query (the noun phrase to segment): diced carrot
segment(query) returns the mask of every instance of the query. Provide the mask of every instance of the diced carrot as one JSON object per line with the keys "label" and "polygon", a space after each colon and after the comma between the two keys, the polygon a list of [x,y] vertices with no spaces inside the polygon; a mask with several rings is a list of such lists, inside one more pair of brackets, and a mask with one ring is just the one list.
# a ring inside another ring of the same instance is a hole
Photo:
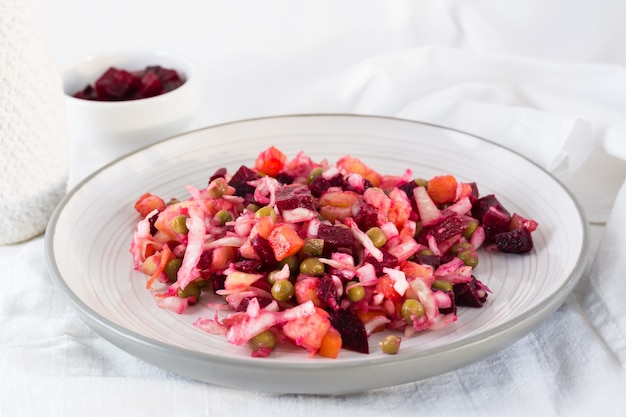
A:
{"label": "diced carrot", "polygon": [[162,211],[166,206],[164,200],[157,196],[155,196],[149,193],[144,193],[136,202],[134,207],[139,214],[143,217],[147,216],[151,212],[155,209]]}
{"label": "diced carrot", "polygon": [[344,169],[350,173],[355,173],[359,174],[364,178],[370,181],[370,182],[375,188],[381,185],[382,179],[382,175],[373,169],[368,166],[363,162],[360,159],[349,156],[345,156],[337,161],[337,166]]}
{"label": "diced carrot", "polygon": [[272,146],[267,149],[259,154],[255,162],[255,169],[260,172],[273,177],[280,173],[284,167],[287,157],[281,151],[273,146]]}
{"label": "diced carrot", "polygon": [[444,204],[453,202],[455,198],[457,190],[457,182],[455,177],[451,175],[442,175],[440,176],[435,176],[428,181],[427,190],[429,195],[435,204]]}
{"label": "diced carrot", "polygon": [[429,278],[433,276],[433,270],[431,267],[422,265],[415,262],[410,261],[406,261],[401,269],[405,274],[407,278],[412,277],[416,278],[417,277],[425,278]]}
{"label": "diced carrot", "polygon": [[322,356],[334,359],[337,358],[339,353],[342,346],[342,339],[340,333],[336,329],[331,326],[326,333],[322,339],[322,342],[320,347],[318,353]]}
{"label": "diced carrot", "polygon": [[171,251],[168,245],[163,245],[163,248],[160,254],[160,260],[157,268],[152,275],[146,284],[146,289],[150,289],[155,280],[162,274],[166,266],[170,259]]}
{"label": "diced carrot", "polygon": [[382,293],[386,299],[394,302],[401,300],[402,296],[394,289],[394,280],[387,275],[382,275],[379,279],[377,284],[375,288],[375,293]]}
{"label": "diced carrot", "polygon": [[278,262],[290,256],[297,254],[300,249],[304,246],[304,241],[289,225],[284,224],[276,227],[272,230],[267,240],[272,248],[275,257]]}

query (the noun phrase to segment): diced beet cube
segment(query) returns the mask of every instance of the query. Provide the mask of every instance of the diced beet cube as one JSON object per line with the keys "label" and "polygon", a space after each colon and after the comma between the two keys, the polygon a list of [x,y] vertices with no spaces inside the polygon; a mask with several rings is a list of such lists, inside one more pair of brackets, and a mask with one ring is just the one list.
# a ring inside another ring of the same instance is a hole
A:
{"label": "diced beet cube", "polygon": [[286,185],[277,189],[275,193],[275,203],[278,210],[282,212],[288,210],[292,210],[298,208],[303,208],[311,210],[315,210],[316,207],[315,200],[308,187],[304,185],[296,184]]}
{"label": "diced beet cube", "polygon": [[74,97],[82,99],[91,100],[96,100],[98,99],[97,94],[95,88],[91,85],[87,85],[84,89],[74,94]]}
{"label": "diced beet cube", "polygon": [[280,183],[284,185],[287,185],[292,184],[295,178],[291,175],[284,172],[279,172],[274,178]]}
{"label": "diced beet cube", "polygon": [[346,349],[361,353],[368,354],[369,350],[368,340],[366,330],[364,325],[361,321],[352,311],[344,309],[340,309],[330,313],[330,317],[331,325],[340,333],[342,341],[342,347]]}
{"label": "diced beet cube", "polygon": [[263,261],[259,260],[251,259],[243,259],[236,262],[235,261],[234,266],[236,270],[248,273],[257,273],[262,271],[265,265]]}
{"label": "diced beet cube", "polygon": [[245,197],[249,194],[254,194],[255,188],[247,183],[251,181],[261,178],[258,173],[243,165],[235,172],[235,173],[228,183],[231,186],[235,188],[235,195],[242,197]]}
{"label": "diced beet cube", "polygon": [[353,218],[361,230],[368,230],[373,227],[378,226],[378,212],[375,207],[368,203],[362,198],[359,198],[355,204],[353,210],[354,216]]}
{"label": "diced beet cube", "polygon": [[390,253],[386,250],[381,248],[383,256],[382,262],[377,260],[370,254],[365,257],[364,262],[370,264],[374,267],[375,271],[378,275],[382,274],[385,267],[393,268],[398,265],[398,258],[394,255]]}
{"label": "diced beet cube", "polygon": [[429,265],[436,269],[438,267],[441,265],[441,257],[437,255],[424,255],[416,254],[415,253],[414,258],[416,262],[422,265]]}
{"label": "diced beet cube", "polygon": [[162,67],[162,66],[157,65],[155,66],[147,66],[147,70],[154,72],[158,77],[161,81],[163,83],[174,81],[180,81],[180,76],[176,70]]}
{"label": "diced beet cube", "polygon": [[404,191],[409,199],[412,200],[414,199],[414,195],[413,190],[419,186],[417,182],[415,181],[410,181],[398,187],[400,190]]}
{"label": "diced beet cube", "polygon": [[139,85],[138,91],[141,98],[146,98],[158,95],[163,93],[163,85],[155,73],[151,71],[146,71],[144,75],[141,78],[140,87]]}
{"label": "diced beet cube", "polygon": [[510,214],[502,205],[499,201],[494,194],[490,194],[474,201],[472,205],[471,214],[474,218],[482,222],[482,218],[492,206],[500,212],[509,216]]}
{"label": "diced beet cube", "polygon": [[331,309],[335,310],[339,309],[337,288],[336,287],[333,278],[329,275],[325,275],[320,278],[319,284],[316,290],[316,295]]}
{"label": "diced beet cube", "polygon": [[509,230],[510,216],[507,211],[503,212],[496,208],[496,206],[491,206],[482,217],[482,224],[485,234],[485,242],[491,243],[496,235]]}
{"label": "diced beet cube", "polygon": [[269,265],[273,265],[277,263],[272,247],[267,239],[257,234],[250,239],[250,243],[255,252],[263,261]]}
{"label": "diced beet cube", "polygon": [[214,174],[210,177],[209,182],[210,183],[214,180],[218,178],[225,178],[225,177],[227,173],[227,169],[223,167],[218,169],[217,169]]}
{"label": "diced beet cube", "polygon": [[462,216],[455,212],[451,211],[445,211],[441,213],[444,215],[434,224],[425,226],[419,234],[417,240],[421,244],[427,245],[428,243],[427,236],[433,236],[438,244],[445,241],[462,232],[468,227],[466,222]]}
{"label": "diced beet cube", "polygon": [[181,80],[175,80],[177,81],[172,81],[164,82],[163,85],[163,93],[172,91],[184,84],[185,83]]}
{"label": "diced beet cube", "polygon": [[272,302],[272,299],[265,297],[249,297],[251,298],[246,298],[242,299],[235,310],[237,312],[245,312],[247,309],[250,302],[253,298],[256,298],[259,304],[260,308],[264,308]]}
{"label": "diced beet cube", "polygon": [[477,184],[474,182],[469,183],[470,186],[472,191],[470,197],[473,202],[477,200],[479,197],[479,192]]}
{"label": "diced beet cube", "polygon": [[484,304],[490,291],[484,284],[472,276],[472,280],[466,283],[460,283],[452,285],[455,297],[455,303],[457,306],[480,307]]}
{"label": "diced beet cube", "polygon": [[330,182],[320,176],[313,179],[309,185],[309,188],[313,196],[317,198],[321,197],[331,186]]}
{"label": "diced beet cube", "polygon": [[197,268],[201,270],[205,270],[209,268],[211,263],[212,254],[212,250],[207,250],[202,252],[196,265],[196,269]]}
{"label": "diced beet cube", "polygon": [[324,256],[330,256],[331,253],[336,252],[346,253],[352,255],[354,254],[356,240],[351,230],[342,226],[335,226],[324,224],[320,224],[318,231],[318,238],[324,240],[324,245],[323,252]]}
{"label": "diced beet cube", "polygon": [[131,73],[125,70],[118,69],[111,67],[96,81],[95,86],[98,98],[102,100],[121,100],[134,89],[138,86],[140,80]]}
{"label": "diced beet cube", "polygon": [[495,244],[500,251],[510,253],[524,253],[530,251],[533,247],[533,242],[531,232],[525,227],[520,227],[520,228],[496,234],[494,237]]}
{"label": "diced beet cube", "polygon": [[343,188],[345,184],[345,180],[342,174],[337,174],[327,180],[332,187],[341,187]]}

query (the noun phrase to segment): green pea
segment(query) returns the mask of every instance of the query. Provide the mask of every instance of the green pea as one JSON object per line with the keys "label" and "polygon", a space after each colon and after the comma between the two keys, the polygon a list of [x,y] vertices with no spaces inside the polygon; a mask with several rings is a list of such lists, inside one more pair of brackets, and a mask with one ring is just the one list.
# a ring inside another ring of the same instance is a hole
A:
{"label": "green pea", "polygon": [[387,242],[387,238],[385,234],[381,228],[377,227],[371,227],[367,232],[367,234],[370,239],[373,243],[376,248],[380,248],[384,246]]}
{"label": "green pea", "polygon": [[303,274],[314,276],[322,276],[325,272],[325,266],[318,258],[314,257],[309,257],[311,258],[306,258],[300,263],[299,267],[299,271]]}
{"label": "green pea", "polygon": [[272,270],[274,271],[270,271],[267,276],[267,282],[271,285],[273,285],[275,282],[275,278],[276,274],[280,272],[280,270]]}
{"label": "green pea", "polygon": [[304,240],[304,244],[300,254],[304,257],[319,257],[323,255],[324,240],[317,238],[307,238]]}
{"label": "green pea", "polygon": [[215,198],[219,198],[226,194],[228,190],[228,183],[224,178],[220,177],[212,181],[208,188],[208,193],[210,197]]}
{"label": "green pea", "polygon": [[271,217],[273,221],[276,221],[276,216],[277,216],[275,211],[272,207],[268,206],[265,206],[260,208],[256,211],[255,215],[257,218],[266,217]]}
{"label": "green pea", "polygon": [[255,351],[262,349],[270,349],[270,350],[274,348],[276,344],[276,337],[273,332],[269,330],[265,330],[257,335],[250,339],[250,345],[252,350]]}
{"label": "green pea", "polygon": [[257,204],[253,203],[249,203],[246,207],[247,210],[254,212],[258,211],[260,207]]}
{"label": "green pea", "polygon": [[347,283],[346,288],[346,295],[349,300],[353,302],[358,302],[364,298],[365,294],[365,290],[363,286],[359,284],[357,284],[353,281]]}
{"label": "green pea", "polygon": [[419,250],[418,254],[424,256],[433,256],[434,254],[434,252],[432,250],[428,249],[424,249],[420,251]]}
{"label": "green pea", "polygon": [[182,234],[187,234],[189,230],[188,229],[186,225],[186,223],[187,217],[183,215],[179,215],[174,218],[171,225],[173,230],[177,233]]}
{"label": "green pea", "polygon": [[214,218],[219,226],[223,226],[228,222],[232,221],[233,220],[233,216],[232,215],[229,211],[225,210],[221,210],[219,211],[218,211],[214,217]]}
{"label": "green pea", "polygon": [[271,288],[271,293],[274,298],[278,301],[287,301],[291,299],[295,294],[295,289],[293,285],[289,280],[284,279],[282,280],[275,281]]}
{"label": "green pea", "polygon": [[469,250],[460,251],[462,252],[458,253],[457,257],[462,260],[464,264],[473,268],[475,268],[478,264],[478,257],[474,250],[468,249]]}
{"label": "green pea", "polygon": [[422,186],[426,188],[428,185],[428,180],[422,178],[418,178],[414,180],[415,182],[418,186]]}
{"label": "green pea", "polygon": [[412,317],[421,317],[424,313],[424,308],[422,304],[418,300],[412,299],[406,299],[403,303],[401,307],[401,314],[407,323],[412,323],[413,321]]}
{"label": "green pea", "polygon": [[173,282],[177,280],[177,274],[182,264],[182,259],[176,258],[169,260],[164,269],[165,276],[166,275],[169,279],[169,280]]}
{"label": "green pea", "polygon": [[469,221],[467,227],[463,233],[463,235],[465,238],[465,239],[469,240],[478,227],[478,223],[477,223],[473,221]]}
{"label": "green pea", "polygon": [[466,241],[462,241],[464,242],[459,242],[454,244],[450,249],[452,253],[457,255],[462,252],[470,249],[473,247]]}
{"label": "green pea", "polygon": [[187,298],[193,296],[197,298],[199,297],[201,293],[201,289],[199,285],[195,282],[191,282],[187,284],[187,286],[183,289],[179,288],[177,292],[177,296],[183,298]]}
{"label": "green pea", "polygon": [[397,354],[399,350],[401,342],[401,338],[395,335],[388,335],[380,342],[380,346],[383,353],[388,354]]}
{"label": "green pea", "polygon": [[448,292],[453,290],[453,284],[449,281],[441,279],[435,279],[433,283],[432,287],[439,290]]}
{"label": "green pea", "polygon": [[291,275],[296,275],[299,271],[299,266],[300,262],[296,256],[290,256],[280,261],[278,265],[278,269],[283,269],[284,265],[288,265]]}
{"label": "green pea", "polygon": [[308,176],[307,181],[309,184],[316,178],[320,176],[321,176],[324,171],[322,167],[316,167],[311,170]]}

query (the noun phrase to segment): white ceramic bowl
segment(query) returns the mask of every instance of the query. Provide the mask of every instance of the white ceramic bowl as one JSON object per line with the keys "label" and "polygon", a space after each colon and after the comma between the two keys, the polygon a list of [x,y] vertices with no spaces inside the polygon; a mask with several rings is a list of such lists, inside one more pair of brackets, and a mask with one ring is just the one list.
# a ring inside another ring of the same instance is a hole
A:
{"label": "white ceramic bowl", "polygon": [[[199,87],[194,65],[188,60],[164,51],[127,51],[125,52],[88,56],[62,72],[63,86],[66,97],[66,107],[71,138],[76,152],[96,152],[108,159],[112,159],[160,140],[184,132],[196,114],[199,101]],[[176,70],[185,82],[179,87],[169,92],[148,98],[124,101],[95,101],[72,97],[76,92],[83,89],[89,84],[93,85],[98,78],[110,67],[131,71],[140,70],[153,65],[157,65]]]}

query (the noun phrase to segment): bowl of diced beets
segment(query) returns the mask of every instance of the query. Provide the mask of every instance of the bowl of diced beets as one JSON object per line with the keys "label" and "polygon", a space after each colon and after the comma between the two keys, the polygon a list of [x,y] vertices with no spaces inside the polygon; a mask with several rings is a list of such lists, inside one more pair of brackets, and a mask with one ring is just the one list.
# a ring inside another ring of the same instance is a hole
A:
{"label": "bowl of diced beets", "polygon": [[184,132],[195,117],[199,101],[199,88],[194,66],[189,60],[164,51],[131,51],[90,56],[67,68],[63,73],[63,86],[71,138],[78,152],[97,152],[112,157],[117,157],[155,142]]}

